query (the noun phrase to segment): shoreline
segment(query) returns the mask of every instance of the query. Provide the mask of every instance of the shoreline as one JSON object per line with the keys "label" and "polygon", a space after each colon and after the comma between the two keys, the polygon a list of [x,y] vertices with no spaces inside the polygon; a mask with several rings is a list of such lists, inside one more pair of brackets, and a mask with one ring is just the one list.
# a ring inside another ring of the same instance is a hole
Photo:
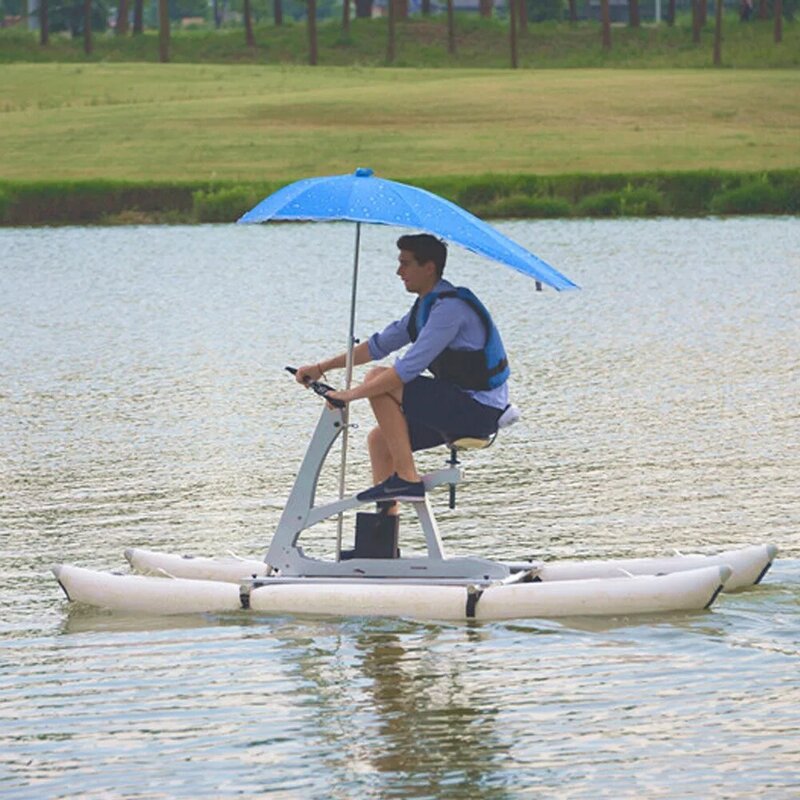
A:
{"label": "shoreline", "polygon": [[[754,172],[706,171],[565,175],[487,175],[400,179],[438,194],[485,219],[506,219],[696,217],[736,215],[800,215],[800,168]],[[234,221],[262,199],[290,181],[250,182],[148,182],[97,180],[0,181],[0,227],[75,225],[197,224]]]}

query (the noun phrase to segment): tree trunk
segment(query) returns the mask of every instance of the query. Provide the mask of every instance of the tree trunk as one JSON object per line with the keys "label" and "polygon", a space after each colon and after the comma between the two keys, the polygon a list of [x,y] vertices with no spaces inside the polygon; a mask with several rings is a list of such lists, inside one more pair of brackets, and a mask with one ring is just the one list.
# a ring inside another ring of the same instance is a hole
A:
{"label": "tree trunk", "polygon": [[455,56],[456,50],[455,21],[454,14],[454,0],[447,0],[447,18],[448,40],[448,53]]}
{"label": "tree trunk", "polygon": [[219,29],[221,24],[219,5],[219,0],[213,0],[212,5],[212,12],[214,24],[215,29]]}
{"label": "tree trunk", "polygon": [[601,14],[602,36],[602,46],[604,50],[609,51],[611,48],[611,34],[610,15],[609,0],[601,0]]}
{"label": "tree trunk", "polygon": [[408,0],[392,0],[396,8],[396,19],[404,20],[408,18],[409,14],[409,7]]}
{"label": "tree trunk", "polygon": [[161,63],[169,63],[169,58],[170,30],[169,9],[168,0],[159,0],[158,10],[159,12],[159,59]]}
{"label": "tree trunk", "polygon": [[708,9],[708,5],[707,0],[699,0],[700,10],[700,24],[701,28],[705,27],[707,23]]}
{"label": "tree trunk", "polygon": [[40,17],[40,46],[47,46],[49,42],[49,0],[41,0],[39,9]]}
{"label": "tree trunk", "polygon": [[713,62],[715,66],[721,66],[722,21],[723,15],[723,4],[722,0],[715,0],[715,30],[714,37]]}
{"label": "tree trunk", "polygon": [[667,23],[670,27],[674,26],[675,17],[676,13],[676,0],[668,0]]}
{"label": "tree trunk", "polygon": [[783,15],[782,4],[783,6],[782,0],[775,0],[774,7],[774,41],[777,45],[782,42],[782,19]]}
{"label": "tree trunk", "polygon": [[511,69],[516,69],[518,66],[518,59],[517,24],[518,12],[517,5],[520,0],[508,0],[508,6],[510,26],[509,25],[510,43]]}
{"label": "tree trunk", "polygon": [[629,25],[633,28],[640,28],[640,19],[639,0],[629,0]]}
{"label": "tree trunk", "polygon": [[578,19],[577,14],[577,0],[569,0],[569,23],[573,24],[577,23]]}
{"label": "tree trunk", "polygon": [[395,59],[396,41],[396,30],[395,32],[397,8],[394,0],[388,0],[388,5],[387,9],[388,15],[387,25],[388,33],[386,60],[388,64],[393,64]]}
{"label": "tree trunk", "polygon": [[491,18],[492,14],[493,6],[493,0],[479,0],[479,13],[482,18]]}
{"label": "tree trunk", "polygon": [[274,25],[278,27],[282,26],[283,22],[282,4],[282,0],[273,0],[273,5]]}
{"label": "tree trunk", "polygon": [[317,65],[318,61],[317,18],[317,5],[316,0],[307,0],[307,26],[309,46],[309,64],[313,66]]}
{"label": "tree trunk", "polygon": [[759,0],[758,18],[762,20],[768,19],[768,4],[767,0]]}
{"label": "tree trunk", "polygon": [[424,17],[430,16],[431,12],[431,0],[422,0],[421,7],[421,11]]}
{"label": "tree trunk", "polygon": [[692,40],[695,44],[699,43],[701,38],[701,25],[700,4],[700,0],[692,0],[692,27],[693,31]]}
{"label": "tree trunk", "polygon": [[344,34],[349,34],[350,30],[350,0],[343,0],[342,7],[342,30]]}
{"label": "tree trunk", "polygon": [[527,0],[517,0],[519,8],[519,29],[521,33],[527,32],[528,26],[528,17]]}
{"label": "tree trunk", "polygon": [[92,0],[84,0],[83,7],[83,47],[85,55],[91,55],[93,49],[92,34],[92,23],[91,19],[92,15]]}
{"label": "tree trunk", "polygon": [[243,0],[243,9],[246,45],[251,48],[256,46],[253,27],[252,16],[251,0]]}
{"label": "tree trunk", "polygon": [[144,0],[134,0],[134,6],[133,35],[141,35],[143,32],[143,4]]}
{"label": "tree trunk", "polygon": [[129,22],[128,17],[129,13],[128,8],[128,0],[119,0],[119,4],[115,34],[121,36],[127,35],[129,31]]}
{"label": "tree trunk", "polygon": [[372,9],[373,5],[372,0],[355,0],[356,8],[356,18],[372,18]]}

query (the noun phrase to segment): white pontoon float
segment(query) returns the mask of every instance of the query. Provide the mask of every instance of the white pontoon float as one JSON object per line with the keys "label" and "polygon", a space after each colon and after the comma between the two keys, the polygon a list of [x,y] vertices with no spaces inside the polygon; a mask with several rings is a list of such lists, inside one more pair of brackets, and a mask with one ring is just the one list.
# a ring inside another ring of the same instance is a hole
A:
{"label": "white pontoon float", "polygon": [[[134,570],[148,574],[110,574],[63,564],[52,569],[69,600],[118,611],[151,614],[174,614],[231,611],[239,608],[274,614],[387,615],[432,620],[478,620],[595,615],[623,615],[708,609],[722,589],[737,589],[760,582],[777,554],[774,545],[748,547],[711,556],[693,555],[660,558],[578,562],[498,561],[474,557],[447,556],[445,552],[430,501],[431,490],[459,483],[462,477],[453,453],[445,468],[424,476],[426,499],[411,504],[419,519],[428,551],[420,556],[360,557],[357,547],[351,558],[319,559],[306,556],[299,542],[302,533],[317,524],[362,505],[355,496],[315,506],[316,488],[325,459],[345,425],[342,409],[324,408],[264,560],[190,557],[130,549],[124,553]],[[320,393],[329,387],[317,384]]]}

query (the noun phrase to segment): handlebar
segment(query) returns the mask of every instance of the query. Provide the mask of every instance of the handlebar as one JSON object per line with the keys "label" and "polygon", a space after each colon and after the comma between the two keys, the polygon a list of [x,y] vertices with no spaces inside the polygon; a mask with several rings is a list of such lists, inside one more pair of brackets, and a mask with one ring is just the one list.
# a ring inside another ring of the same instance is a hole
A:
{"label": "handlebar", "polygon": [[[306,381],[305,384],[317,394],[326,399],[326,401],[336,408],[341,409],[345,407],[345,403],[338,399],[332,398],[328,398],[327,394],[335,390],[334,388],[324,383],[317,381]],[[287,365],[285,368],[291,375],[296,375],[297,369]]]}

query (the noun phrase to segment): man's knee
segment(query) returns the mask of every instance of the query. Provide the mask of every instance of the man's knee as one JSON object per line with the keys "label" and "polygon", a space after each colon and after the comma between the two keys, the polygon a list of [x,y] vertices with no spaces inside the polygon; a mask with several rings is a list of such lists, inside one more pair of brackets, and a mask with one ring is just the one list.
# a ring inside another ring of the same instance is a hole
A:
{"label": "man's knee", "polygon": [[[377,394],[368,398],[371,405],[375,411],[376,404],[381,404],[385,405],[386,400],[390,399],[399,405],[402,403],[403,393],[403,386],[398,388],[389,390],[382,394]],[[373,367],[365,375],[364,383],[368,383],[375,380],[393,368],[388,367]]]}

